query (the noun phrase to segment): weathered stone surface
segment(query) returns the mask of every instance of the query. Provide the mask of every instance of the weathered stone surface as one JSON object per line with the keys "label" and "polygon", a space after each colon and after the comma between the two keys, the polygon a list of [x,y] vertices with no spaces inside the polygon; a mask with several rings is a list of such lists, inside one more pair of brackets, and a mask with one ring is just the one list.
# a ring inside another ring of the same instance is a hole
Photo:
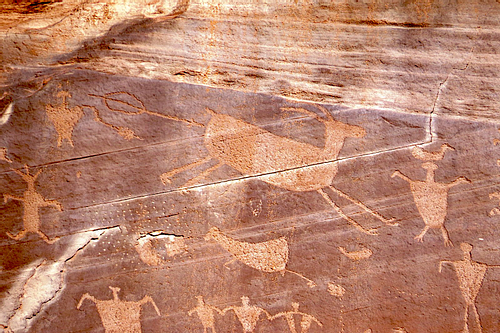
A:
{"label": "weathered stone surface", "polygon": [[0,11],[2,35],[2,92],[0,124],[0,186],[2,190],[0,236],[0,323],[7,332],[382,332],[499,332],[498,284],[500,271],[498,232],[500,136],[497,111],[497,51],[498,1],[414,2],[386,1],[282,2],[138,1],[123,2],[8,2]]}

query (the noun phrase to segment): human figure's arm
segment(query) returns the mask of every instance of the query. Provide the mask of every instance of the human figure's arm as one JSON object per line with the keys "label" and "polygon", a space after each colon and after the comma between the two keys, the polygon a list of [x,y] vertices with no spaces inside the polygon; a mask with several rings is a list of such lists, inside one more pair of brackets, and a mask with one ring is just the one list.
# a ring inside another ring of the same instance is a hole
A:
{"label": "human figure's arm", "polygon": [[456,179],[452,182],[447,185],[448,188],[450,188],[456,185],[463,183],[471,183],[471,181],[465,177],[463,176]]}
{"label": "human figure's arm", "polygon": [[210,308],[214,310],[221,315],[223,315],[223,311],[222,311],[218,308],[214,306],[211,306],[210,304]]}
{"label": "human figure's arm", "polygon": [[5,194],[3,195],[4,199],[4,203],[7,203],[9,199],[20,201],[24,201],[24,198],[15,196],[9,194]]}
{"label": "human figure's arm", "polygon": [[398,170],[396,170],[391,176],[391,178],[393,178],[397,176],[398,177],[410,183],[413,181],[408,177],[402,173]]}
{"label": "human figure's arm", "polygon": [[77,309],[81,309],[80,308],[83,302],[87,299],[91,300],[92,302],[97,303],[97,301],[94,296],[92,296],[87,293],[85,293],[81,298],[77,306]]}
{"label": "human figure's arm", "polygon": [[62,211],[63,209],[62,205],[56,200],[44,200],[43,206],[52,206],[56,208],[57,210]]}
{"label": "human figure's arm", "polygon": [[139,303],[142,305],[147,303],[151,303],[153,306],[159,317],[160,316],[161,316],[160,312],[158,308],[153,299],[149,296],[145,296]]}
{"label": "human figure's arm", "polygon": [[225,315],[226,312],[232,310],[234,311],[234,306],[231,306],[226,308],[224,309],[223,309],[221,314],[224,315]]}
{"label": "human figure's arm", "polygon": [[443,272],[442,271],[442,268],[443,264],[449,264],[453,263],[451,261],[447,261],[443,260],[444,261],[440,261],[439,266],[439,273]]}

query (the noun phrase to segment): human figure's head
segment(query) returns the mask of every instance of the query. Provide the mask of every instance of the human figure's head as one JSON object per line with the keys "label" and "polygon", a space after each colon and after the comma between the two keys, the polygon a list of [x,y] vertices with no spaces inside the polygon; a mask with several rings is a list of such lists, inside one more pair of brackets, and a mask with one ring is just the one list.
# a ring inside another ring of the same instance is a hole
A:
{"label": "human figure's head", "polygon": [[113,293],[114,300],[119,300],[118,295],[118,293],[121,289],[118,287],[113,287],[109,286],[110,290],[111,289]]}
{"label": "human figure's head", "polygon": [[460,244],[460,247],[464,254],[464,258],[469,259],[471,259],[471,253],[473,246],[470,244],[465,242]]}
{"label": "human figure's head", "polygon": [[249,304],[249,297],[245,296],[242,296],[241,298],[243,306],[248,306]]}
{"label": "human figure's head", "polygon": [[201,296],[196,296],[197,301],[198,299],[198,304],[202,305],[204,303],[203,296],[199,295]]}
{"label": "human figure's head", "polygon": [[298,311],[299,307],[299,303],[297,302],[292,302],[292,307],[294,311]]}

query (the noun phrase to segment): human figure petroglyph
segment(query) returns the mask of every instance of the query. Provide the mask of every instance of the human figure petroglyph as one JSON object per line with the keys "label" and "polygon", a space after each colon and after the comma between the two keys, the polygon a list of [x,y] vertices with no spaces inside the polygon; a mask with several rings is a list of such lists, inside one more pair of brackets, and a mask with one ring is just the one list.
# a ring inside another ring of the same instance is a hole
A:
{"label": "human figure petroglyph", "polygon": [[301,328],[301,333],[307,333],[309,330],[312,323],[314,322],[321,327],[323,326],[322,323],[313,316],[309,314],[299,311],[299,302],[292,302],[292,311],[281,312],[271,317],[268,319],[273,320],[277,318],[284,317],[287,322],[290,332],[297,333],[294,316],[298,314],[301,318],[300,324]]}
{"label": "human figure petroglyph", "polygon": [[211,239],[215,241],[235,257],[231,262],[237,260],[246,265],[264,272],[279,272],[283,275],[287,272],[294,274],[305,280],[310,288],[316,287],[316,284],[311,280],[296,272],[287,269],[288,256],[289,252],[288,243],[285,237],[280,238],[258,243],[251,243],[238,241],[224,234],[217,227],[212,227],[205,237],[207,241]]}
{"label": "human figure petroglyph", "polygon": [[326,108],[316,104],[317,109],[322,111],[326,119],[309,110],[297,107],[283,108],[281,110],[298,112],[308,115],[325,125],[325,144],[323,148],[293,140],[289,138],[276,135],[259,127],[227,115],[217,113],[207,108],[207,112],[212,116],[205,128],[204,142],[209,154],[202,159],[162,174],[161,179],[164,184],[171,182],[171,178],[177,174],[207,163],[213,159],[217,160],[217,164],[208,168],[187,182],[186,186],[192,186],[212,172],[223,165],[228,165],[245,175],[264,174],[259,178],[265,182],[288,190],[301,192],[316,191],[330,204],[339,215],[350,223],[357,229],[365,233],[373,235],[377,234],[375,229],[366,230],[357,222],[345,214],[336,203],[334,203],[324,189],[329,188],[338,195],[349,200],[386,224],[391,224],[394,219],[387,219],[358,200],[353,198],[331,185],[338,170],[337,158],[347,138],[362,138],[366,133],[364,128],[334,120]]}
{"label": "human figure petroglyph", "polygon": [[[453,245],[449,237],[448,232],[444,225],[448,206],[448,193],[449,189],[456,185],[464,183],[472,182],[465,177],[460,177],[448,184],[435,182],[435,170],[439,167],[432,162],[424,162],[421,167],[427,170],[426,180],[422,181],[412,180],[398,170],[391,175],[391,178],[398,177],[408,182],[417,208],[425,224],[425,226],[421,233],[414,238],[423,243],[423,237],[430,228],[439,229],[441,230],[445,246],[451,246]],[[445,152],[449,146],[443,145],[440,153],[431,153],[424,151],[420,148],[419,159],[426,160],[438,160],[443,158]]]}
{"label": "human figure petroglyph", "polygon": [[215,311],[221,315],[223,315],[222,311],[216,307],[205,303],[203,296],[195,296],[198,302],[197,306],[188,312],[189,317],[190,316],[195,313],[197,314],[201,322],[204,329],[203,332],[206,333],[209,327],[211,329],[212,333],[216,333],[215,327],[215,323],[214,312]]}
{"label": "human figure petroglyph", "polygon": [[30,175],[29,168],[26,164],[25,166],[26,173],[13,169],[14,172],[20,176],[26,181],[28,188],[24,193],[22,197],[18,197],[10,194],[4,194],[4,202],[6,203],[10,200],[15,200],[23,202],[24,209],[23,214],[23,230],[16,235],[13,235],[7,231],[7,235],[14,240],[22,239],[28,233],[37,233],[47,244],[52,244],[59,239],[57,237],[51,240],[40,230],[41,224],[39,214],[39,209],[42,207],[46,207],[51,206],[62,212],[62,205],[56,200],[48,200],[36,191],[35,185],[35,181],[42,171],[40,168],[34,175]]}
{"label": "human figure petroglyph", "polygon": [[365,248],[362,249],[357,251],[348,251],[344,248],[342,247],[338,247],[339,251],[348,258],[352,260],[357,261],[367,259],[373,254],[372,250]]}
{"label": "human figure petroglyph", "polygon": [[[491,209],[489,213],[490,216],[499,215],[500,215],[500,209],[498,207],[494,207],[496,208]],[[489,198],[492,199],[496,198],[496,199],[500,200],[500,192],[494,192],[489,194]],[[500,203],[499,204],[500,206]]]}
{"label": "human figure petroglyph", "polygon": [[7,155],[7,148],[3,147],[0,147],[0,160],[7,161],[5,162],[12,163],[12,161]]}
{"label": "human figure petroglyph", "polygon": [[498,268],[499,266],[486,264],[478,262],[472,260],[472,256],[471,254],[473,246],[467,243],[461,243],[460,247],[463,252],[464,258],[463,260],[453,261],[442,260],[439,264],[439,272],[441,272],[443,264],[452,264],[459,281],[459,287],[466,303],[466,306],[464,316],[464,331],[462,332],[469,333],[469,327],[468,322],[469,316],[469,308],[472,308],[475,320],[475,323],[479,332],[482,332],[482,328],[479,315],[476,306],[476,299],[483,282],[488,267],[493,267]]}
{"label": "human figure petroglyph", "polygon": [[105,329],[105,332],[110,333],[140,333],[141,331],[140,315],[143,304],[151,303],[158,315],[161,316],[160,312],[153,299],[149,296],[145,296],[142,300],[135,302],[120,300],[118,296],[119,288],[109,286],[113,293],[113,299],[109,300],[99,300],[87,293],[82,296],[77,306],[79,310],[83,303],[87,299],[95,303]]}
{"label": "human figure petroglyph", "polygon": [[241,297],[242,302],[242,306],[231,306],[226,308],[221,311],[224,316],[227,311],[233,310],[235,313],[243,328],[243,333],[250,333],[254,331],[256,327],[258,321],[261,315],[264,314],[267,316],[267,320],[271,318],[270,314],[265,310],[259,307],[253,305],[249,305],[249,297],[245,296]]}
{"label": "human figure petroglyph", "polygon": [[62,98],[62,102],[55,106],[48,104],[45,107],[47,115],[51,122],[53,123],[58,134],[57,145],[59,148],[62,144],[62,142],[65,138],[73,148],[74,146],[72,136],[74,128],[80,119],[83,117],[84,113],[82,107],[78,106],[70,108],[66,99],[72,95],[67,91],[59,91],[56,96]]}

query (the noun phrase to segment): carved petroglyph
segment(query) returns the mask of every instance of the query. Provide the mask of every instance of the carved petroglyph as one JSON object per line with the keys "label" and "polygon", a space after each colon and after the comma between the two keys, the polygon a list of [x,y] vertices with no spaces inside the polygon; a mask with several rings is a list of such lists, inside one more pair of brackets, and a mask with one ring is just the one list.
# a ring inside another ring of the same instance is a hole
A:
{"label": "carved petroglyph", "polygon": [[62,141],[66,139],[73,148],[74,146],[72,136],[74,128],[78,122],[84,115],[82,107],[78,106],[70,108],[66,99],[72,95],[66,91],[59,91],[56,96],[63,99],[60,104],[54,106],[49,104],[45,106],[47,116],[53,124],[58,134],[57,144],[58,148],[62,145]]}
{"label": "carved petroglyph", "polygon": [[5,162],[12,163],[12,161],[7,155],[7,148],[3,147],[0,147],[0,160],[7,161]]}
{"label": "carved petroglyph", "polygon": [[[203,125],[198,123],[193,120],[187,120],[176,117],[163,114],[146,109],[146,108],[142,101],[134,95],[127,92],[121,91],[119,92],[114,92],[101,95],[89,94],[89,96],[99,98],[103,100],[106,107],[109,111],[116,112],[131,116],[143,114],[147,114],[167,119],[186,123],[190,126],[198,126],[203,127]],[[132,129],[125,127],[117,126],[103,120],[99,110],[95,107],[87,105],[84,106],[91,109],[94,113],[94,120],[114,130],[126,140],[136,139],[140,139],[134,132]]]}
{"label": "carved petroglyph", "polygon": [[188,312],[189,317],[190,316],[195,313],[196,313],[200,320],[204,329],[203,332],[206,333],[209,327],[211,329],[212,333],[216,333],[215,327],[215,323],[214,312],[215,311],[221,315],[223,315],[222,311],[216,307],[205,303],[203,296],[196,296],[198,302],[197,306]]}
{"label": "carved petroglyph", "polygon": [[373,254],[372,250],[368,249],[369,248],[364,248],[361,250],[348,252],[345,248],[341,247],[338,247],[339,251],[344,255],[350,259],[356,261],[367,259]]}
{"label": "carved petroglyph", "polygon": [[446,246],[453,246],[447,231],[444,225],[448,206],[448,192],[450,188],[456,185],[471,182],[465,177],[460,177],[448,184],[434,182],[435,170],[439,167],[435,164],[427,161],[432,160],[439,160],[443,158],[446,151],[453,148],[446,144],[441,147],[440,153],[430,153],[420,148],[412,150],[413,155],[419,159],[426,161],[422,164],[422,168],[427,170],[426,181],[417,181],[411,179],[399,171],[394,172],[390,177],[398,177],[406,181],[410,184],[411,191],[413,195],[415,203],[424,222],[425,226],[421,233],[414,238],[423,243],[423,237],[430,228],[440,229]]}
{"label": "carved petroglyph", "polygon": [[310,288],[314,288],[316,285],[313,281],[296,272],[286,269],[289,254],[288,243],[284,236],[280,238],[258,243],[251,243],[239,241],[225,235],[217,228],[213,226],[205,237],[205,240],[214,240],[235,257],[231,262],[237,260],[248,266],[264,272],[279,272],[283,275],[288,272],[298,276],[305,280]]}
{"label": "carved petroglyph", "polygon": [[277,318],[284,317],[287,322],[289,329],[291,333],[297,333],[295,322],[295,315],[299,315],[301,319],[300,324],[301,329],[300,333],[307,333],[309,330],[312,323],[314,322],[321,327],[324,325],[313,316],[309,314],[299,311],[299,302],[292,302],[292,311],[281,312],[269,318],[273,320]]}
{"label": "carved petroglyph", "polygon": [[328,284],[327,290],[331,295],[336,297],[341,298],[343,297],[346,291],[345,288],[337,284],[330,282]]}
{"label": "carved petroglyph", "polygon": [[134,246],[139,255],[141,260],[148,265],[153,266],[157,266],[163,263],[164,261],[154,248],[153,244],[151,239],[144,238],[140,238]]}
{"label": "carved petroglyph", "polygon": [[[493,143],[494,145],[498,145],[500,143],[500,139],[493,139]],[[497,159],[497,165],[500,166],[500,159]],[[500,128],[498,131],[500,132]]]}
{"label": "carved petroglyph", "polygon": [[242,302],[242,306],[231,306],[226,308],[221,311],[224,316],[226,312],[233,310],[235,313],[243,328],[243,333],[250,333],[254,331],[256,327],[258,321],[261,315],[265,314],[269,320],[271,317],[269,313],[265,310],[259,307],[253,305],[249,305],[249,297],[245,296],[241,297]]}
{"label": "carved petroglyph", "polygon": [[169,258],[187,251],[187,247],[183,236],[179,236],[165,233],[162,231],[154,231],[139,237],[135,246],[136,251],[138,252],[142,261],[149,265],[156,266],[162,264],[164,261],[162,257],[155,248],[153,242],[163,241],[166,252]]}
{"label": "carved petroglyph", "polygon": [[143,305],[147,303],[151,303],[159,317],[161,315],[159,310],[152,298],[149,296],[145,296],[142,300],[135,302],[120,300],[118,296],[120,288],[114,287],[109,287],[113,293],[113,299],[109,300],[99,300],[87,293],[82,296],[77,306],[79,310],[83,303],[87,299],[95,303],[105,329],[105,332],[110,333],[141,333],[140,313]]}
{"label": "carved petroglyph", "polygon": [[23,217],[23,230],[16,235],[13,235],[7,231],[7,235],[14,240],[22,239],[28,233],[37,233],[43,240],[49,244],[53,244],[58,238],[50,240],[40,229],[41,226],[39,214],[39,209],[42,207],[46,207],[51,206],[62,212],[62,206],[57,200],[48,200],[42,197],[42,195],[37,192],[35,186],[35,181],[42,171],[40,168],[34,175],[30,175],[28,166],[25,165],[26,174],[18,170],[12,170],[25,180],[29,188],[24,193],[22,197],[18,197],[10,194],[4,194],[4,200],[5,204],[9,200],[15,200],[23,202],[24,206]]}
{"label": "carved petroglyph", "polygon": [[454,151],[455,149],[451,146],[446,143],[441,146],[441,147],[439,151],[435,152],[431,152],[427,151],[422,148],[417,146],[412,149],[412,155],[417,159],[424,161],[438,161],[443,159],[447,150],[449,150]]}
{"label": "carved petroglyph", "polygon": [[439,272],[441,272],[443,264],[449,264],[453,265],[456,274],[459,281],[459,287],[466,303],[466,306],[464,316],[464,332],[469,332],[469,327],[468,323],[469,315],[469,308],[472,308],[478,332],[482,332],[482,328],[479,315],[475,304],[477,296],[482,285],[488,267],[493,267],[498,268],[499,266],[489,265],[477,262],[472,260],[472,245],[467,243],[461,243],[460,247],[464,255],[464,260],[452,261],[441,261],[439,265]]}
{"label": "carved petroglyph", "polygon": [[368,234],[376,235],[376,229],[366,230],[358,223],[342,212],[339,206],[332,201],[324,189],[328,187],[337,194],[349,200],[383,222],[388,224],[392,223],[393,219],[387,219],[364,204],[330,185],[339,170],[336,161],[346,138],[362,138],[366,133],[362,127],[348,124],[334,120],[326,108],[317,105],[327,119],[322,118],[313,112],[302,108],[281,108],[285,111],[300,112],[312,117],[325,125],[325,146],[321,148],[284,137],[279,136],[244,121],[206,109],[212,116],[206,127],[204,138],[204,142],[209,154],[203,159],[162,174],[161,179],[164,184],[171,182],[171,178],[177,174],[207,163],[214,158],[219,162],[184,184],[190,186],[195,184],[210,173],[223,165],[228,165],[245,175],[266,174],[259,178],[265,182],[292,191],[316,191],[345,219],[357,229]]}
{"label": "carved petroglyph", "polygon": [[[496,207],[491,210],[490,209],[489,215],[492,216],[496,215],[500,215],[500,209],[497,207]],[[500,192],[494,192],[489,194],[489,198],[492,199],[496,198],[496,199],[500,200]],[[500,206],[500,203],[499,204]]]}

